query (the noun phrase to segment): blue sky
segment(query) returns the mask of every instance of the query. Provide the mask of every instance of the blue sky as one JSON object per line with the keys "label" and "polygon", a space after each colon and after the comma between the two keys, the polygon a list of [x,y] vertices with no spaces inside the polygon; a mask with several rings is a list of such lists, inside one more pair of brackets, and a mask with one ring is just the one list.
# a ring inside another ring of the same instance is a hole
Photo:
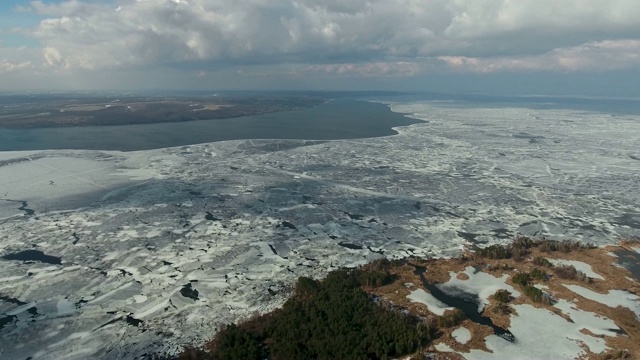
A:
{"label": "blue sky", "polygon": [[639,92],[631,80],[639,77],[640,64],[640,0],[626,0],[331,0],[77,0],[35,1],[1,0],[0,10],[0,91],[49,90],[170,89],[394,89],[502,92],[570,93],[599,91],[602,95]]}
{"label": "blue sky", "polygon": [[21,5],[28,5],[28,1],[10,0],[5,0],[0,3],[0,28],[5,29],[13,27],[22,27],[33,26],[38,23],[39,17],[26,13],[22,13],[15,11],[16,6]]}
{"label": "blue sky", "polygon": [[29,1],[19,0],[5,0],[1,2],[0,3],[0,12],[4,14],[5,13],[12,11],[16,6],[21,5],[26,5],[30,2]]}
{"label": "blue sky", "polygon": [[0,38],[2,46],[18,47],[21,46],[37,46],[38,43],[31,38],[20,34],[10,33],[11,28],[26,28],[35,26],[41,21],[42,17],[36,14],[25,12],[16,11],[16,6],[28,6],[30,1],[18,0],[4,0],[0,2],[0,32]]}

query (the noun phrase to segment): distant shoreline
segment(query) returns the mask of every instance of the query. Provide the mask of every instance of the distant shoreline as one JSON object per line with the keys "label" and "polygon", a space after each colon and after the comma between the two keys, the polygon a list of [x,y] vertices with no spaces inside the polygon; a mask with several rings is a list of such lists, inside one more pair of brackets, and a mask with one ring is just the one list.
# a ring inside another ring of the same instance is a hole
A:
{"label": "distant shoreline", "polygon": [[398,133],[394,128],[423,122],[392,111],[387,105],[357,100],[339,99],[303,110],[272,113],[224,119],[107,126],[89,126],[19,129],[0,129],[0,151],[51,150],[85,150],[130,151],[147,150],[232,140],[255,140],[259,139],[290,140],[337,140],[371,138],[394,135]]}
{"label": "distant shoreline", "polygon": [[205,97],[188,98],[176,97],[140,97],[120,99],[106,98],[38,98],[28,101],[10,103],[0,110],[0,129],[11,129],[63,128],[89,126],[110,126],[140,124],[150,124],[174,122],[185,122],[201,120],[216,120],[308,109],[327,102],[327,98],[319,96],[263,96]]}

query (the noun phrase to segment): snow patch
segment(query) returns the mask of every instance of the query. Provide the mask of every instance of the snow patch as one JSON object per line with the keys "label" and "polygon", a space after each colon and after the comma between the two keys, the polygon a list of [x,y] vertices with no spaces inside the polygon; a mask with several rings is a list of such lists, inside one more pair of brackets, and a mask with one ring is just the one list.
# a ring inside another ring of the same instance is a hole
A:
{"label": "snow patch", "polygon": [[609,307],[614,308],[618,306],[621,306],[629,309],[635,313],[637,318],[640,319],[640,297],[636,295],[623,290],[612,290],[605,294],[601,294],[577,285],[570,285],[562,284],[567,288],[573,292],[587,299],[598,302]]}
{"label": "snow patch", "polygon": [[444,343],[439,343],[434,346],[437,351],[442,352],[456,352],[451,347]]}
{"label": "snow patch", "polygon": [[407,297],[410,301],[417,303],[421,303],[427,306],[428,310],[436,315],[440,316],[444,315],[445,311],[449,310],[453,310],[455,308],[449,306],[435,298],[433,295],[427,292],[423,289],[418,289],[411,292]]}
{"label": "snow patch", "polygon": [[450,272],[451,279],[447,282],[441,285],[441,290],[446,291],[452,288],[459,289],[473,294],[477,294],[480,299],[479,309],[480,313],[489,303],[489,297],[495,293],[498,290],[502,289],[511,292],[513,297],[519,297],[520,293],[511,286],[506,283],[506,281],[509,277],[509,275],[505,274],[499,278],[497,278],[492,275],[476,270],[474,267],[468,266],[463,273],[468,276],[468,280],[462,280],[457,278],[457,273],[453,272]]}
{"label": "snow patch", "polygon": [[547,259],[555,266],[562,265],[569,266],[573,266],[577,270],[585,273],[588,277],[596,279],[605,280],[602,276],[593,271],[592,266],[586,263],[578,261],[571,260],[557,259]]}
{"label": "snow patch", "polygon": [[463,344],[464,344],[468,343],[471,339],[471,333],[468,329],[464,327],[460,327],[452,332],[452,336],[458,343]]}
{"label": "snow patch", "polygon": [[[511,343],[496,335],[490,335],[485,340],[486,347],[494,353],[490,353],[480,350],[473,350],[464,356],[467,360],[501,359],[574,359],[585,355],[584,346],[594,353],[600,353],[607,349],[605,339],[598,335],[616,336],[614,332],[608,329],[617,329],[615,323],[611,320],[574,308],[572,304],[560,299],[556,306],[572,318],[575,322],[571,322],[548,310],[534,307],[528,304],[512,305],[517,315],[511,315],[511,325],[509,329],[516,338],[516,342]],[[594,333],[595,337],[580,332],[584,328]]]}

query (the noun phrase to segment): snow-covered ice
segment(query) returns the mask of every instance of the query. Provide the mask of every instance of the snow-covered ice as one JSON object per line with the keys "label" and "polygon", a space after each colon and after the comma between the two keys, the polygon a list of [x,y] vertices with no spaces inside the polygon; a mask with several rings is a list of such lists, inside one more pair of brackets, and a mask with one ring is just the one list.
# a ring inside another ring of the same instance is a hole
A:
{"label": "snow-covered ice", "polygon": [[[478,108],[423,102],[392,105],[393,109],[426,121],[400,129],[397,136],[343,141],[242,140],[136,152],[80,151],[41,151],[0,153],[0,257],[33,249],[51,257],[23,262],[0,258],[0,358],[39,359],[131,358],[161,349],[179,349],[182,344],[197,343],[210,336],[221,325],[282,305],[298,276],[321,277],[332,269],[360,264],[378,257],[447,256],[458,254],[467,243],[506,243],[517,233],[561,239],[576,239],[602,244],[640,236],[639,214],[640,162],[628,155],[636,153],[640,137],[639,116],[618,116],[574,110],[515,108]],[[452,285],[477,292],[484,301],[499,288],[507,288],[504,279],[466,269],[470,281],[452,280]]]}
{"label": "snow-covered ice", "polygon": [[454,308],[449,306],[435,298],[434,296],[422,289],[417,289],[408,294],[407,298],[413,302],[425,304],[429,311],[437,315],[441,316],[448,310],[453,310]]}
{"label": "snow-covered ice", "polygon": [[468,279],[462,280],[458,278],[456,272],[450,272],[451,279],[442,285],[438,285],[442,290],[448,293],[453,294],[460,290],[469,293],[478,295],[480,302],[478,311],[482,312],[485,307],[489,304],[489,297],[497,291],[501,289],[509,291],[515,297],[519,297],[521,293],[505,282],[510,276],[504,273],[499,279],[490,274],[477,270],[474,267],[468,266],[463,273],[467,275]]}
{"label": "snow-covered ice", "polygon": [[[516,305],[512,306],[517,314],[511,316],[511,324],[509,329],[516,338],[516,342],[508,342],[496,335],[490,335],[485,340],[486,347],[494,353],[490,353],[480,350],[473,350],[469,353],[462,354],[469,360],[495,359],[575,359],[585,354],[582,345],[587,347],[591,352],[601,353],[607,349],[603,336],[616,336],[615,329],[619,329],[612,320],[600,317],[592,313],[577,309],[573,304],[561,299],[555,306],[573,320],[571,322],[548,310],[534,307],[528,304]],[[589,330],[594,336],[581,332],[582,329]]]}

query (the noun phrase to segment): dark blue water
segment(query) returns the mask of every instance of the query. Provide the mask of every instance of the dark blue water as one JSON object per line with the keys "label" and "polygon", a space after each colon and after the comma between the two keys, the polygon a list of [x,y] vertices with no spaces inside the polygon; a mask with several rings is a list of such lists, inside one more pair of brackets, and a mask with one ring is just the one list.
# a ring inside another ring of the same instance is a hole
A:
{"label": "dark blue water", "polygon": [[451,307],[454,307],[462,311],[470,320],[479,324],[488,326],[492,328],[495,334],[510,342],[516,342],[515,336],[508,330],[495,325],[489,317],[484,317],[478,310],[479,301],[478,295],[466,293],[460,291],[455,295],[448,294],[439,287],[429,282],[423,274],[428,270],[424,267],[413,265],[415,269],[414,273],[419,276],[425,288],[430,292],[433,297]]}
{"label": "dark blue water", "polygon": [[61,264],[61,258],[44,254],[42,251],[36,250],[26,250],[16,253],[12,253],[2,256],[2,259],[6,260],[29,261],[34,261],[39,262],[56,265]]}
{"label": "dark blue water", "polygon": [[[386,105],[343,98],[306,110],[258,115],[230,119],[117,126],[23,129],[0,129],[0,151],[63,149],[115,150],[127,151],[160,148],[238,139],[289,139],[330,140],[364,138],[394,135],[393,127],[404,126],[420,122],[390,111]],[[522,107],[536,109],[569,109],[600,112],[613,115],[640,114],[640,101],[636,99],[624,99],[518,96],[497,96],[478,94],[451,94],[422,93],[396,96],[367,96],[367,98],[397,102],[434,101],[440,106],[450,106],[458,108],[505,107]]]}
{"label": "dark blue water", "polygon": [[617,263],[630,271],[632,276],[638,281],[640,281],[640,255],[639,253],[624,249],[621,249],[614,252],[618,256]]}
{"label": "dark blue water", "polygon": [[386,105],[361,101],[340,99],[307,110],[258,115],[230,119],[120,126],[54,128],[24,129],[0,129],[0,151],[63,149],[115,150],[128,151],[161,148],[219,141],[243,139],[291,139],[330,140],[377,137],[397,134],[391,127],[404,126],[420,122],[391,111]]}

